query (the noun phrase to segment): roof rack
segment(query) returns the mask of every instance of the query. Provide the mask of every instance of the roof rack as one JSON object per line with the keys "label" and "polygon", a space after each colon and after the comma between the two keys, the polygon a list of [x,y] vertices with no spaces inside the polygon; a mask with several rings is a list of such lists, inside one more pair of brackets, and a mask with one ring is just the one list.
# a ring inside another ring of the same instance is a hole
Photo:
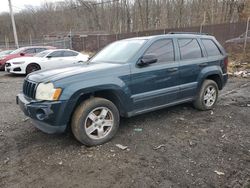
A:
{"label": "roof rack", "polygon": [[193,32],[170,32],[167,34],[188,34],[201,35],[210,35],[207,33]]}

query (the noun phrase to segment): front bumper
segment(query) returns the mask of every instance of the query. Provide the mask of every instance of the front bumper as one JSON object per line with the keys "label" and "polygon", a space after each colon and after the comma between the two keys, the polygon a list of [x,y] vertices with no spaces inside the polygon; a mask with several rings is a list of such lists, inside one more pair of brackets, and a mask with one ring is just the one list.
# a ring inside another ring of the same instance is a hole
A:
{"label": "front bumper", "polygon": [[22,65],[18,64],[19,65],[15,65],[8,63],[5,65],[5,71],[10,73],[21,74],[26,74],[26,70],[25,69],[27,68]]}
{"label": "front bumper", "polygon": [[16,98],[16,101],[25,115],[31,118],[34,125],[39,129],[44,132],[49,134],[65,132],[67,127],[67,122],[64,117],[64,113],[66,105],[66,101],[34,101],[26,99],[24,95],[22,94],[18,94]]}

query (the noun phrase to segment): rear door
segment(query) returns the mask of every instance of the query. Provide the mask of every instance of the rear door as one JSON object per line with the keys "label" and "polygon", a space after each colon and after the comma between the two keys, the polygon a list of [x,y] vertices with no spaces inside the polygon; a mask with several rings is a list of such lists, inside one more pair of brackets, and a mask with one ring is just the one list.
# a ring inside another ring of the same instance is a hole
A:
{"label": "rear door", "polygon": [[64,58],[63,51],[64,50],[60,50],[52,52],[51,52],[45,60],[44,62],[43,60],[42,67],[44,69],[49,69],[60,68],[64,63],[63,56]]}
{"label": "rear door", "polygon": [[180,68],[179,72],[180,76],[180,95],[182,99],[191,99],[196,95],[198,84],[198,77],[202,68],[206,67],[207,65],[207,60],[204,53],[204,50],[202,50],[202,47],[196,38],[178,38],[177,41],[178,41],[180,61]]}
{"label": "rear door", "polygon": [[178,81],[179,74],[178,71],[178,62],[175,61],[174,45],[172,39],[161,39],[156,41],[145,51],[144,55],[151,54],[155,54],[158,60],[157,63],[151,64],[147,66],[141,67],[136,66],[131,69],[131,86],[132,98],[135,110],[141,112],[148,110],[148,109],[158,107],[176,101],[179,92]]}
{"label": "rear door", "polygon": [[64,52],[63,50],[64,62],[64,66],[72,65],[77,63],[78,61],[78,57],[77,59],[78,53],[73,51],[65,50]]}

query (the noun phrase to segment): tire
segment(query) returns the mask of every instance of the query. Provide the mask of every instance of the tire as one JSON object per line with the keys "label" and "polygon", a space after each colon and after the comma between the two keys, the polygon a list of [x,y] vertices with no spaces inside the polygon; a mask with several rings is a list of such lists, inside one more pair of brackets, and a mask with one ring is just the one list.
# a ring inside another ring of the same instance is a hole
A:
{"label": "tire", "polygon": [[29,74],[35,71],[37,71],[41,69],[41,68],[38,64],[34,63],[29,64],[26,68],[26,74]]}
{"label": "tire", "polygon": [[218,97],[218,90],[219,92],[218,85],[212,80],[205,80],[202,85],[197,97],[193,104],[196,109],[204,111],[213,109],[217,101]]}
{"label": "tire", "polygon": [[120,119],[119,112],[117,108],[111,101],[101,98],[90,98],[90,99],[83,101],[76,109],[73,115],[71,123],[71,127],[73,134],[78,141],[87,146],[93,146],[103,144],[107,142],[113,138],[117,131],[119,127],[119,123]]}

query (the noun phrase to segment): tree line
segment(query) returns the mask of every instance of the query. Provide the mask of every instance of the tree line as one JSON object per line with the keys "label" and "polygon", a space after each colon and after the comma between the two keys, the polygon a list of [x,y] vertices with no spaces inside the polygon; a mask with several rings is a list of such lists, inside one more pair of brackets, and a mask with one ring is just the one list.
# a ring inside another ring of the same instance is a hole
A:
{"label": "tree line", "polygon": [[[242,17],[244,10],[249,0],[67,0],[65,1],[52,3],[46,2],[38,7],[28,6],[15,14],[16,25],[18,36],[20,40],[29,40],[30,37],[35,38],[40,38],[47,34],[64,32],[68,32],[72,31],[72,33],[80,31],[114,33],[120,33],[167,28],[178,28],[183,27],[198,26],[202,24],[215,24],[233,22],[239,21]],[[6,37],[12,40],[13,36],[11,23],[9,13],[2,13],[0,16],[0,40],[3,41]]]}

